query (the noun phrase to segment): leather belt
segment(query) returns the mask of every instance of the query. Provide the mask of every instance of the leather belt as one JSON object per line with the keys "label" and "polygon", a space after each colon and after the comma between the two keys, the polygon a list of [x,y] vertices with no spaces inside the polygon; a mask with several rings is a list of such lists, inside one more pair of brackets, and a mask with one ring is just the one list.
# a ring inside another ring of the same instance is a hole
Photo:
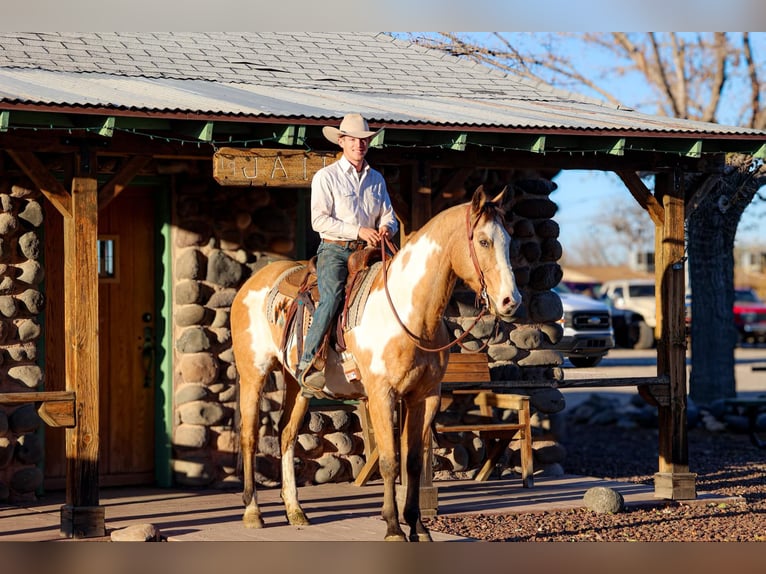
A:
{"label": "leather belt", "polygon": [[345,241],[341,240],[337,240],[322,238],[322,242],[329,243],[342,246],[347,249],[358,250],[363,248],[366,246],[366,242],[362,240]]}

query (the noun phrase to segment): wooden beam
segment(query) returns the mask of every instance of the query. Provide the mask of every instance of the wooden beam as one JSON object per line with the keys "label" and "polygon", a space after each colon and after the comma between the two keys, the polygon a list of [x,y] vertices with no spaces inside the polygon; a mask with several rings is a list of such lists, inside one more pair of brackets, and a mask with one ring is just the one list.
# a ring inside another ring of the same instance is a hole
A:
{"label": "wooden beam", "polygon": [[63,186],[37,157],[32,151],[22,151],[14,149],[6,149],[7,153],[22,170],[51,202],[62,215],[66,218],[71,218],[71,199],[69,194]]}
{"label": "wooden beam", "polygon": [[98,194],[98,207],[99,211],[105,207],[126,188],[136,175],[152,160],[151,156],[138,155],[130,158],[112,178],[111,180],[104,185]]}
{"label": "wooden beam", "polygon": [[686,362],[685,309],[685,274],[684,269],[685,253],[683,172],[679,171],[661,174],[657,178],[658,195],[662,196],[665,213],[665,219],[658,246],[661,250],[660,266],[656,271],[662,320],[657,352],[657,362],[658,376],[669,376],[669,406],[658,406],[659,444],[659,470],[655,475],[655,497],[675,500],[696,498],[695,474],[689,472],[688,451]]}
{"label": "wooden beam", "polygon": [[664,210],[663,208],[645,185],[636,172],[619,170],[615,172],[625,185],[636,200],[649,214],[655,225],[662,225],[664,220]]}
{"label": "wooden beam", "polygon": [[77,426],[66,431],[66,503],[61,510],[61,534],[67,537],[84,538],[105,536],[104,509],[99,504],[98,463],[99,459],[99,428],[98,283],[96,246],[98,226],[97,180],[92,177],[75,177],[72,181],[71,209],[72,217],[64,219],[64,323],[66,350],[66,389],[76,393]]}

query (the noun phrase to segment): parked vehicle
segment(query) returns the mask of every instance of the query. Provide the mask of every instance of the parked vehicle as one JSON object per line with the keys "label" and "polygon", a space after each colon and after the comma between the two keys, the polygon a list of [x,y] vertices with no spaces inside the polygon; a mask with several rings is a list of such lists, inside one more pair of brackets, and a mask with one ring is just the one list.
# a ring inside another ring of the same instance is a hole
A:
{"label": "parked vehicle", "polygon": [[625,340],[628,344],[633,341],[632,348],[647,349],[653,347],[655,343],[654,331],[656,324],[656,308],[655,285],[654,279],[637,279],[610,280],[600,286],[597,296],[614,309],[620,309],[631,313],[626,320],[626,325],[630,325],[634,332]]}
{"label": "parked vehicle", "polygon": [[[737,344],[748,343],[766,343],[766,304],[752,288],[735,288],[733,309],[734,323],[738,337]],[[686,294],[686,316],[687,338],[691,333],[691,294]]]}
{"label": "parked vehicle", "polygon": [[564,328],[563,336],[555,348],[561,352],[570,362],[573,366],[582,368],[596,366],[607,353],[615,346],[614,333],[612,327],[610,308],[602,302],[587,296],[575,294],[565,286],[561,284],[554,289],[561,299],[564,311],[561,321]]}
{"label": "parked vehicle", "polygon": [[753,289],[747,288],[737,288],[735,291],[735,299],[733,308],[734,314],[734,322],[738,332],[739,342],[760,343],[766,342],[766,304],[761,300]]}

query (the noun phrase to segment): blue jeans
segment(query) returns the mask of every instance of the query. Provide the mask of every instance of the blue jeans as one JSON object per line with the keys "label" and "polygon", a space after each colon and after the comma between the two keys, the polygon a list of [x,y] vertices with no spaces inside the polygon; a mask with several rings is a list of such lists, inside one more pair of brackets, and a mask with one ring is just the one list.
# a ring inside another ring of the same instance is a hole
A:
{"label": "blue jeans", "polygon": [[305,369],[314,357],[331,322],[335,315],[343,296],[348,272],[347,263],[352,250],[336,244],[321,242],[317,251],[317,280],[319,296],[319,302],[314,312],[311,324],[304,341],[304,348],[298,368]]}

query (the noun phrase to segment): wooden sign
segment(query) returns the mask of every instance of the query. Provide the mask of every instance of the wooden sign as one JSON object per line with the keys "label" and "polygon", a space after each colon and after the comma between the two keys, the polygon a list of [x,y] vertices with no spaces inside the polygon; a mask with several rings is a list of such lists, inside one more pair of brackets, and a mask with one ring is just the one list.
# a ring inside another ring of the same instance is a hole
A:
{"label": "wooden sign", "polygon": [[311,152],[295,150],[220,148],[213,155],[213,177],[222,186],[269,186],[304,187],[310,186],[313,175],[320,169],[335,162],[339,155],[329,152]]}

